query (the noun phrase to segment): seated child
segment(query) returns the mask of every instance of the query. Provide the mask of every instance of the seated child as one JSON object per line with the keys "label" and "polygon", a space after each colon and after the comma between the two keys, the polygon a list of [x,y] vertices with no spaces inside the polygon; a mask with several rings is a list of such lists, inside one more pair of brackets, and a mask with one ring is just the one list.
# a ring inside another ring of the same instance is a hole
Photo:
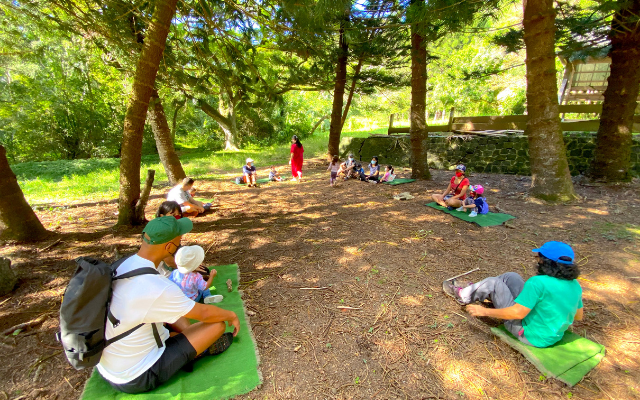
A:
{"label": "seated child", "polygon": [[278,181],[278,182],[282,181],[282,177],[280,177],[279,173],[276,168],[275,166],[271,166],[271,168],[269,174],[269,180],[272,181]]}
{"label": "seated child", "polygon": [[362,181],[367,181],[367,176],[364,169],[360,163],[356,163],[354,167],[353,172],[355,174],[355,178],[356,178]]}
{"label": "seated child", "polygon": [[246,163],[243,167],[243,181],[248,184],[247,187],[253,187],[251,186],[257,187],[256,182],[257,176],[257,172],[255,167],[254,162],[251,158],[247,158]]}
{"label": "seated child", "polygon": [[211,295],[210,290],[214,278],[217,274],[217,270],[211,270],[209,278],[206,282],[201,274],[195,271],[204,260],[205,254],[201,246],[183,246],[175,253],[175,261],[178,268],[171,273],[169,279],[178,285],[186,296],[197,302],[203,301],[206,304],[216,303],[222,301],[222,295]]}
{"label": "seated child", "polygon": [[164,216],[173,216],[177,219],[182,218],[183,214],[180,206],[177,202],[173,201],[164,201],[160,206],[155,215],[156,218]]}
{"label": "seated child", "polygon": [[369,175],[367,175],[367,181],[374,182],[378,183],[377,182],[379,179],[379,173],[378,156],[373,156],[372,160],[368,166],[369,170]]}
{"label": "seated child", "polygon": [[471,210],[469,217],[475,217],[479,214],[487,214],[489,211],[489,207],[487,201],[485,197],[479,197],[483,194],[484,190],[483,185],[471,185],[470,188],[470,192],[469,196],[464,201],[462,206],[455,210],[460,211],[466,212],[467,210]]}
{"label": "seated child", "polygon": [[[331,162],[328,167],[326,171],[330,171],[330,186],[334,186],[335,183],[337,179],[338,173],[345,170],[346,168],[346,163],[340,164],[339,156],[335,155],[334,155]],[[345,166],[344,168],[342,167]]]}
{"label": "seated child", "polygon": [[384,174],[378,181],[378,183],[392,181],[395,176],[393,167],[391,165],[387,165],[386,167],[385,165],[385,170]]}

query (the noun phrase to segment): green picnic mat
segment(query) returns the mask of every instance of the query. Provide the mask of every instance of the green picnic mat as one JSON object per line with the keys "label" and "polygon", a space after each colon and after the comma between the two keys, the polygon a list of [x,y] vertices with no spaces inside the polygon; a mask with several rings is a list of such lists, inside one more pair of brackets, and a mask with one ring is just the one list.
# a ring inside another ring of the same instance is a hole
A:
{"label": "green picnic mat", "polygon": [[398,185],[402,184],[409,183],[416,181],[416,179],[404,178],[397,178],[389,182],[383,182],[384,184],[393,185]]}
{"label": "green picnic mat", "polygon": [[[268,178],[260,178],[262,179],[257,179],[256,182],[257,184],[262,183],[269,183],[270,181],[270,179]],[[241,183],[238,185],[246,185],[246,183]],[[235,183],[235,179],[233,182]]]}
{"label": "green picnic mat", "polygon": [[558,343],[546,348],[538,348],[523,344],[508,331],[503,324],[498,327],[491,328],[491,332],[524,356],[529,361],[541,372],[546,376],[555,378],[572,387],[576,384],[603,359],[605,352],[604,346],[600,345],[569,331],[565,332],[564,336]]}
{"label": "green picnic mat", "polygon": [[502,213],[495,213],[479,214],[475,217],[470,217],[469,213],[453,210],[449,210],[445,207],[440,206],[435,201],[424,205],[446,213],[465,221],[468,222],[474,223],[482,227],[495,226],[503,224],[504,222],[515,218],[514,216]]}
{"label": "green picnic mat", "polygon": [[215,201],[215,199],[196,198],[195,200],[202,202],[204,204],[211,203],[212,205]]}
{"label": "green picnic mat", "polygon": [[[262,381],[262,377],[258,369],[258,356],[251,329],[245,315],[241,294],[237,290],[239,278],[239,270],[236,264],[214,267],[218,273],[213,283],[218,289],[216,293],[224,295],[224,300],[215,306],[234,311],[238,316],[240,323],[240,332],[229,349],[220,355],[203,357],[195,363],[193,372],[189,373],[181,371],[163,385],[150,392],[134,395],[117,392],[103,379],[95,369],[85,386],[82,396],[82,400],[123,400],[127,399],[148,400],[226,399],[253,391]],[[225,283],[227,279],[232,279],[234,291],[229,294]]]}

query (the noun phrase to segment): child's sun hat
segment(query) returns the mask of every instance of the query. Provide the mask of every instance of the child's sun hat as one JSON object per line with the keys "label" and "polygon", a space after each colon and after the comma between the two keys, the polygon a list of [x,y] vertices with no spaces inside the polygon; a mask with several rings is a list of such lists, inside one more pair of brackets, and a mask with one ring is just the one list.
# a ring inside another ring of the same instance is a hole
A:
{"label": "child's sun hat", "polygon": [[202,247],[196,245],[194,246],[188,246],[182,247],[176,252],[175,257],[177,268],[180,273],[185,274],[192,272],[201,265],[205,257],[205,253]]}
{"label": "child's sun hat", "polygon": [[481,185],[472,185],[471,188],[471,192],[474,192],[478,194],[478,195],[482,195],[484,191],[484,187]]}

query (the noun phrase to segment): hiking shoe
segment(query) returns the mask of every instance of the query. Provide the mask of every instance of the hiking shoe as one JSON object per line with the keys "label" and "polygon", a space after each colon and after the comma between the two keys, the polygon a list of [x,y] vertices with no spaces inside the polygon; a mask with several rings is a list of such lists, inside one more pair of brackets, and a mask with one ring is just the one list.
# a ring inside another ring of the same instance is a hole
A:
{"label": "hiking shoe", "polygon": [[223,296],[221,295],[210,295],[212,296],[205,297],[203,301],[205,305],[206,304],[220,303],[223,299]]}
{"label": "hiking shoe", "polygon": [[462,205],[461,207],[460,207],[455,210],[461,212],[465,211],[465,209]]}
{"label": "hiking shoe", "polygon": [[469,217],[476,217],[478,215],[476,211],[475,210],[473,211],[469,214]]}
{"label": "hiking shoe", "polygon": [[209,355],[217,355],[222,353],[228,349],[231,345],[233,341],[233,334],[230,332],[226,332],[215,342],[209,347],[207,351]]}
{"label": "hiking shoe", "polygon": [[443,288],[444,293],[449,296],[456,300],[460,305],[464,305],[466,304],[461,298],[459,294],[459,291],[463,288],[459,286],[457,286],[457,282],[454,280],[446,280],[448,281],[444,281],[442,286]]}

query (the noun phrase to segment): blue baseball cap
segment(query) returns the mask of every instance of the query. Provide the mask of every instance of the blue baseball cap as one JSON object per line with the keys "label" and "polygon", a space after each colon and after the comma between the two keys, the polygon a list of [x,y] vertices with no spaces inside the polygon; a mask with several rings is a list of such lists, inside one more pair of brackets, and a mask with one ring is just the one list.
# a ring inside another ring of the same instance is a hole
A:
{"label": "blue baseball cap", "polygon": [[[541,255],[558,263],[565,264],[572,264],[575,256],[573,249],[567,244],[562,242],[554,241],[550,241],[543,244],[540,248],[531,250],[534,252],[540,253]],[[572,259],[569,261],[561,260],[560,257],[564,257],[562,256]]]}
{"label": "blue baseball cap", "polygon": [[455,170],[459,170],[463,172],[463,173],[466,172],[466,166],[462,164],[460,164],[455,167]]}

